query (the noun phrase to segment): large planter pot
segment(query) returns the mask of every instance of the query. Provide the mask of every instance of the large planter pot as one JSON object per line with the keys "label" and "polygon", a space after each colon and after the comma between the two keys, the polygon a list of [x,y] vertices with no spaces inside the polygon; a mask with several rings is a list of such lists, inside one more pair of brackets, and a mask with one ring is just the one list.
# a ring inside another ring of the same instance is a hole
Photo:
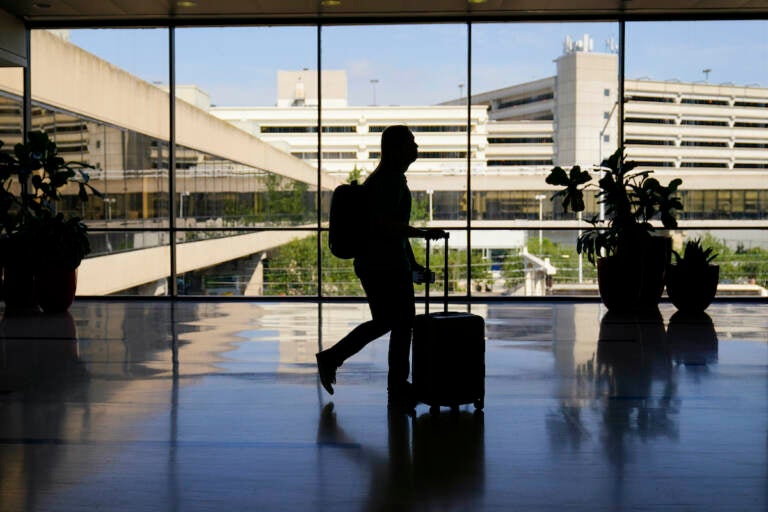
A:
{"label": "large planter pot", "polygon": [[703,312],[711,303],[716,295],[719,278],[719,266],[711,265],[698,272],[689,271],[676,265],[669,265],[666,277],[667,294],[672,302],[679,311],[692,313]]}
{"label": "large planter pot", "polygon": [[3,266],[3,299],[6,306],[6,310],[20,310],[37,309],[37,304],[35,297],[35,275],[33,269],[25,265],[17,265],[8,263]]}
{"label": "large planter pot", "polygon": [[629,312],[657,309],[664,288],[665,280],[665,272],[668,265],[671,251],[671,240],[666,237],[650,237],[645,243],[624,251],[623,255],[617,255],[600,258],[597,263],[599,292],[603,302],[610,311]]}
{"label": "large planter pot", "polygon": [[67,311],[73,302],[75,295],[77,283],[77,269],[69,271],[65,271],[51,270],[37,273],[35,279],[35,297],[38,304],[43,311],[47,313],[57,313]]}

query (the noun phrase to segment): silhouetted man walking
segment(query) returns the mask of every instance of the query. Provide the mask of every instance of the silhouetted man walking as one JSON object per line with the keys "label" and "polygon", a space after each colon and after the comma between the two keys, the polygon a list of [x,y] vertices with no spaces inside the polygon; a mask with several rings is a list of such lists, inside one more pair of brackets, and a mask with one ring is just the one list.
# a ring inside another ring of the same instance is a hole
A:
{"label": "silhouetted man walking", "polygon": [[437,239],[445,236],[445,231],[438,229],[423,229],[410,226],[411,198],[405,174],[410,164],[416,160],[418,147],[410,130],[404,124],[387,127],[381,135],[381,162],[364,183],[371,215],[371,226],[367,233],[360,233],[364,245],[354,262],[355,273],[360,279],[370,307],[372,319],[358,326],[336,344],[316,355],[320,379],[324,388],[332,395],[336,371],[346,359],[358,352],[369,343],[390,331],[388,387],[389,404],[410,409],[416,404],[409,381],[411,333],[415,313],[413,279],[413,271],[424,272],[424,267],[415,261],[409,238],[424,238]]}

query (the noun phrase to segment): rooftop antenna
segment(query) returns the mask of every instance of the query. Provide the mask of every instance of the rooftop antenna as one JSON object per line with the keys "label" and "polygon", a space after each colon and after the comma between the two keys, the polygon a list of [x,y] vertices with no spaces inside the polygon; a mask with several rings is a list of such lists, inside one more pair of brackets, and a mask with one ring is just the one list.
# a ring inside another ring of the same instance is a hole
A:
{"label": "rooftop antenna", "polygon": [[703,71],[705,78],[705,82],[709,80],[708,79],[709,75],[712,70],[711,68],[705,68]]}
{"label": "rooftop antenna", "polygon": [[372,88],[372,106],[376,106],[376,84],[379,83],[379,79],[371,79],[370,81]]}
{"label": "rooftop antenna", "polygon": [[462,83],[460,84],[458,84],[460,95],[459,93],[459,98],[460,102],[460,104],[463,98],[463,92],[464,84]]}

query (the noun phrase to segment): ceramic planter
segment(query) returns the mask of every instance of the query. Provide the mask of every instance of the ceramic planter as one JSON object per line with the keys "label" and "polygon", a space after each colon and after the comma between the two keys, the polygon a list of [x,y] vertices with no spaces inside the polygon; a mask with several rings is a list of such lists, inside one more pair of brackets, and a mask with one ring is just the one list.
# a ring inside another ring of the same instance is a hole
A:
{"label": "ceramic planter", "polygon": [[704,311],[711,303],[716,295],[719,278],[719,266],[711,265],[698,271],[690,271],[676,265],[669,265],[666,278],[667,293],[671,301],[679,311],[695,313]]}
{"label": "ceramic planter", "polygon": [[616,255],[600,258],[597,263],[598,283],[601,299],[610,311],[627,312],[651,310],[657,308],[664,288],[666,271],[671,251],[671,240],[666,237],[651,237],[647,243],[626,251],[621,255]]}
{"label": "ceramic planter", "polygon": [[77,283],[77,269],[69,271],[65,271],[51,270],[37,273],[35,277],[35,299],[42,310],[47,313],[57,313],[67,311],[73,302],[75,295]]}
{"label": "ceramic planter", "polygon": [[34,271],[29,266],[6,263],[3,268],[3,299],[6,306],[6,310],[25,310],[37,308],[35,297],[35,278]]}

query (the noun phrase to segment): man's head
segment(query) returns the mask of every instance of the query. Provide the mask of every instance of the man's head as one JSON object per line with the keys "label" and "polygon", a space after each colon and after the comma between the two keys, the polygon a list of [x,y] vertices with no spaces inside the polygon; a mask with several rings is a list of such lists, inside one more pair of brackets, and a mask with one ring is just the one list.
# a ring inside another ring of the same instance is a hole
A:
{"label": "man's head", "polygon": [[415,161],[418,155],[418,146],[415,142],[414,136],[408,127],[404,125],[393,125],[388,127],[383,131],[381,139],[381,158],[382,162],[400,167],[404,172],[410,164]]}

